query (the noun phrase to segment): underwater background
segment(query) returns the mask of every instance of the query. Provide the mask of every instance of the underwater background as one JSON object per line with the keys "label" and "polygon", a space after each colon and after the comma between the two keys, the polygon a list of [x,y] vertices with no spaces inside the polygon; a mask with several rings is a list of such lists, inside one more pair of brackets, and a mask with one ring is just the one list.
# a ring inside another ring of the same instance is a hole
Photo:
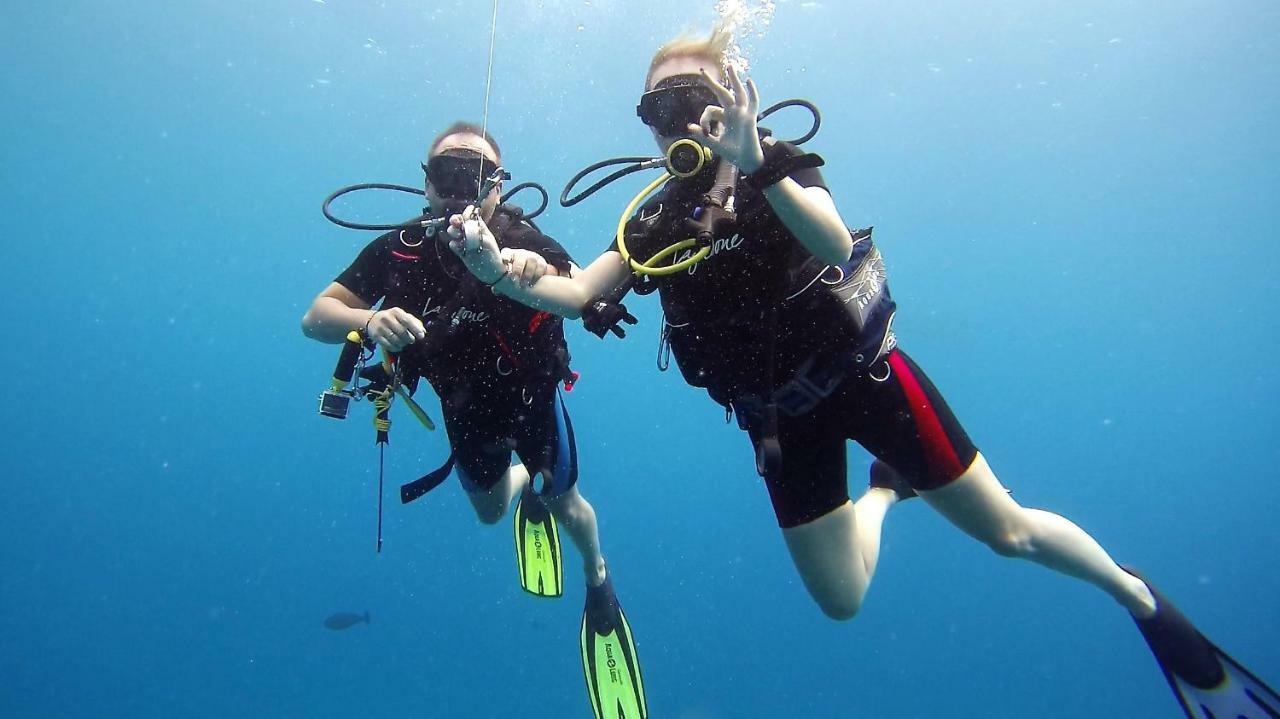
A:
{"label": "underwater background", "polygon": [[[550,602],[523,594],[515,577],[510,523],[480,526],[456,483],[406,507],[393,490],[446,455],[444,433],[427,434],[398,406],[387,458],[385,549],[374,554],[377,460],[365,404],[343,424],[315,414],[338,349],[305,340],[298,328],[305,307],[373,235],[335,228],[318,211],[325,194],[353,181],[418,183],[425,143],[453,119],[482,119],[492,6],[482,1],[9,2],[0,21],[0,262],[11,290],[0,311],[9,339],[0,370],[12,383],[0,408],[5,486],[0,513],[0,717],[589,717],[576,641],[583,594],[576,553],[566,550],[567,596]],[[1062,512],[1155,580],[1208,635],[1272,684],[1280,680],[1280,499],[1278,226],[1280,207],[1280,6],[1268,1],[781,1],[740,37],[765,103],[799,95],[822,107],[822,132],[805,147],[826,157],[825,176],[848,223],[875,226],[899,307],[898,333],[1021,503]],[[832,623],[810,601],[789,561],[745,438],[701,392],[654,368],[660,314],[654,297],[628,301],[642,322],[623,340],[600,341],[572,323],[570,342],[583,381],[567,399],[579,440],[582,491],[598,510],[604,550],[638,640],[652,716],[671,719],[780,717],[1175,717],[1180,712],[1129,616],[1099,591],[1029,564],[1000,559],[915,501],[890,512],[877,579],[857,620]],[[555,196],[573,171],[599,158],[654,152],[634,109],[651,52],[676,32],[708,28],[718,15],[712,0],[502,0],[498,9],[489,123],[517,180],[543,181]],[[605,247],[618,211],[643,184],[633,177],[568,211],[555,206],[538,222],[584,263]],[[374,195],[342,205],[362,221],[396,221],[418,213],[413,197]],[[369,610],[373,621],[337,633],[322,626],[332,612]],[[786,138],[804,131],[805,113],[789,109],[767,124]],[[851,444],[850,490],[864,487],[868,456]]]}

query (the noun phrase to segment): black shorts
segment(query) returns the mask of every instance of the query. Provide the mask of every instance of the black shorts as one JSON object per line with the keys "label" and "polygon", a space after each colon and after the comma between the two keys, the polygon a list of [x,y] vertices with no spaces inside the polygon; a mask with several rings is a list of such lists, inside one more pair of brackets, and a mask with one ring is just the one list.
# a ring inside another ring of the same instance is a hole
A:
{"label": "black shorts", "polygon": [[[896,348],[885,357],[889,377],[884,377],[883,366],[878,365],[870,375],[850,376],[811,412],[794,418],[779,412],[779,439],[782,450],[782,470],[765,481],[781,528],[802,525],[824,515],[849,501],[846,444],[850,438],[905,477],[916,491],[936,489],[956,479],[970,466],[978,452],[932,382],[906,354]],[[751,427],[750,434],[754,446],[759,434]]]}
{"label": "black shorts", "polygon": [[456,408],[442,402],[444,421],[460,478],[467,492],[488,491],[501,479],[510,464],[511,452],[515,452],[535,483],[540,472],[544,477],[540,494],[550,497],[559,496],[576,484],[578,473],[576,445],[570,418],[556,389],[533,396],[494,401],[475,400]]}

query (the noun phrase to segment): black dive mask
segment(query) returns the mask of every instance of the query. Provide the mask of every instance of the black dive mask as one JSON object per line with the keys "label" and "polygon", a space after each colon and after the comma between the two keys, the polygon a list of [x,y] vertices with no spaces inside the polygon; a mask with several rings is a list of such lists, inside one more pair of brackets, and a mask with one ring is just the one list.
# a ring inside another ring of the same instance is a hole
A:
{"label": "black dive mask", "polygon": [[645,124],[655,129],[663,137],[674,137],[686,134],[688,125],[698,123],[706,107],[718,104],[718,99],[712,90],[701,82],[701,75],[677,75],[659,82],[654,89],[643,94],[637,107],[637,114]]}
{"label": "black dive mask", "polygon": [[501,171],[500,167],[488,159],[476,154],[465,156],[443,154],[432,157],[422,166],[429,184],[439,197],[473,202],[484,199],[478,196],[483,185]]}

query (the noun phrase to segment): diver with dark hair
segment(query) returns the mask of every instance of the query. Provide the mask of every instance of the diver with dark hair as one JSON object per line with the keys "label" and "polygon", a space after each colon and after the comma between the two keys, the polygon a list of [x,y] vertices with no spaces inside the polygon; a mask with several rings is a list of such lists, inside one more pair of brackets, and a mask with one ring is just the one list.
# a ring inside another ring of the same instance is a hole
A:
{"label": "diver with dark hair", "polygon": [[[558,385],[571,389],[574,380],[560,317],[528,308],[497,294],[506,286],[532,286],[545,277],[570,275],[575,266],[565,249],[526,220],[518,207],[499,203],[504,177],[498,144],[480,126],[458,122],[433,139],[427,154],[425,195],[431,207],[419,218],[376,238],[312,303],[301,324],[306,336],[328,343],[342,343],[354,331],[359,341],[378,345],[410,384],[424,377],[439,396],[452,454],[441,468],[402,488],[401,501],[408,503],[441,483],[454,469],[480,520],[488,525],[501,520],[513,502],[517,561],[522,588],[537,596],[556,597],[564,593],[558,524],[582,554],[587,592],[581,632],[601,639],[582,643],[582,657],[594,711],[611,701],[633,707],[627,717],[644,717],[647,711],[635,648],[601,552],[595,512],[579,492],[576,440]],[[501,274],[481,284],[444,244],[443,221],[470,206],[503,243]],[[520,462],[510,464],[513,451]]]}
{"label": "diver with dark hair", "polygon": [[[668,172],[635,199],[620,218],[613,246],[572,278],[548,277],[533,286],[504,285],[498,291],[540,309],[583,320],[600,336],[636,322],[620,302],[627,291],[658,292],[664,313],[662,336],[687,383],[705,389],[747,432],[790,555],[810,595],[826,615],[844,621],[857,615],[877,565],[883,517],[897,503],[917,496],[951,523],[1002,556],[1025,559],[1099,587],[1131,613],[1187,715],[1203,719],[1280,717],[1280,701],[1275,692],[1210,642],[1145,580],[1118,565],[1088,533],[1061,515],[1021,506],[1003,486],[929,378],[899,344],[892,325],[896,306],[888,291],[885,265],[869,229],[849,231],[818,170],[823,160],[758,128],[758,90],[725,61],[729,34],[719,29],[707,39],[679,39],[659,49],[650,66],[637,112],[668,159]],[[449,223],[455,249],[482,282],[502,277],[498,240],[472,207]],[[867,491],[851,502],[847,483],[846,441],[855,440],[874,456]],[[675,158],[691,142],[706,148],[706,160],[682,170]]]}

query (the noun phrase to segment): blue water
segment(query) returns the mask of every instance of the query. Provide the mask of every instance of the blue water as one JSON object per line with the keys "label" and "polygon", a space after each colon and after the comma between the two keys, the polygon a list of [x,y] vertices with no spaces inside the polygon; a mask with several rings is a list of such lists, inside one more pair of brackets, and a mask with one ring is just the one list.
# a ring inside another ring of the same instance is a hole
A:
{"label": "blue water", "polygon": [[[479,526],[455,483],[408,508],[388,501],[385,551],[373,553],[377,456],[363,415],[344,424],[316,417],[314,403],[336,355],[297,331],[306,305],[369,238],[325,223],[318,203],[338,185],[375,180],[417,183],[424,143],[451,120],[481,118],[490,5],[473,1],[120,2],[13,3],[0,24],[0,258],[10,295],[0,312],[10,339],[0,371],[11,383],[0,406],[5,492],[0,508],[0,716],[15,717],[589,716],[576,646],[582,591],[575,574],[562,601],[537,601],[516,586],[509,525]],[[875,225],[900,307],[897,328],[1018,500],[1075,518],[1120,559],[1144,568],[1218,642],[1265,677],[1280,682],[1280,533],[1276,532],[1280,331],[1276,331],[1280,165],[1280,13],[1274,2],[792,2],[779,2],[771,29],[751,42],[752,73],[767,100],[803,95],[822,106],[824,173],[848,222]],[[1130,619],[1100,592],[1025,563],[1000,560],[914,501],[890,513],[879,574],[860,617],[843,625],[824,618],[797,582],[744,439],[705,396],[655,369],[657,301],[631,302],[642,323],[624,343],[570,330],[581,386],[570,397],[580,445],[583,491],[599,511],[604,547],[640,644],[653,716],[674,719],[761,717],[1174,717],[1179,713]],[[652,150],[633,109],[650,52],[670,35],[714,20],[711,0],[502,2],[489,121],[516,176],[559,188],[576,168],[601,157]],[[543,227],[584,261],[600,250],[635,181],[544,217]],[[417,475],[446,449],[400,413],[387,463],[392,484]],[[358,206],[365,219],[413,215],[416,205],[371,197]],[[373,623],[338,633],[321,626],[328,613],[370,610]],[[862,486],[868,458],[853,447],[850,485]],[[780,135],[799,132],[800,113],[778,118]]]}

